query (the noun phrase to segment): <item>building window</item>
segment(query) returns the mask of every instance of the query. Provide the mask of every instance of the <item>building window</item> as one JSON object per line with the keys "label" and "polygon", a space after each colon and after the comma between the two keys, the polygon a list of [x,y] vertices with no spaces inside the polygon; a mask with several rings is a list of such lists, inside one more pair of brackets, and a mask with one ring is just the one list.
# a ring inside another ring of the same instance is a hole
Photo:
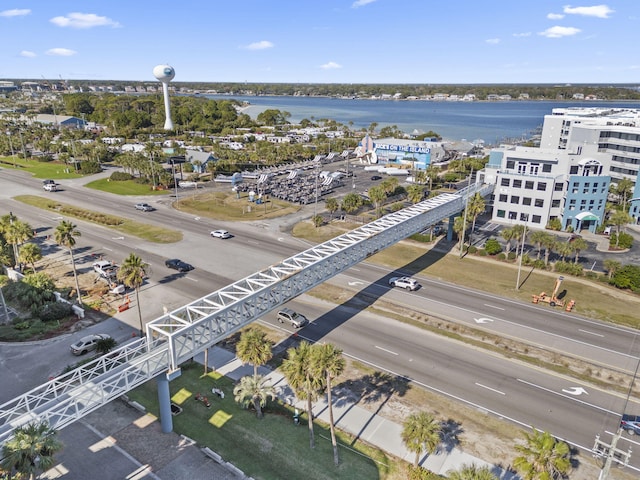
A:
{"label": "building window", "polygon": [[570,172],[568,173],[573,174],[577,174],[578,172],[578,166],[571,166],[570,168]]}
{"label": "building window", "polygon": [[563,183],[559,182],[560,183],[555,183],[554,187],[554,191],[563,191]]}
{"label": "building window", "polygon": [[532,175],[538,175],[539,168],[539,164],[531,164],[530,166],[529,173]]}
{"label": "building window", "polygon": [[511,160],[507,160],[506,164],[506,168],[509,169],[514,169],[515,167],[515,161]]}
{"label": "building window", "polygon": [[511,185],[515,188],[521,188],[522,186],[522,180],[518,180],[514,179],[513,181],[513,185]]}
{"label": "building window", "polygon": [[508,196],[505,194],[501,194],[499,197],[499,201],[502,202],[507,202],[507,200]]}
{"label": "building window", "polygon": [[556,199],[552,200],[552,208],[556,208],[560,207],[560,199]]}
{"label": "building window", "polygon": [[510,185],[510,179],[508,178],[502,178],[501,181],[501,186],[504,186],[509,187]]}
{"label": "building window", "polygon": [[544,205],[544,200],[542,199],[535,199],[535,207],[543,207]]}
{"label": "building window", "polygon": [[532,181],[526,181],[525,184],[525,189],[533,190],[534,186],[534,182]]}
{"label": "building window", "polygon": [[516,220],[517,216],[517,212],[511,211],[510,211],[508,215],[508,218],[511,220]]}
{"label": "building window", "polygon": [[551,172],[552,168],[552,165],[550,164],[543,164],[542,172],[547,173]]}
{"label": "building window", "polygon": [[505,214],[506,214],[505,210],[499,210],[501,209],[497,210],[497,217],[500,218],[505,218]]}
{"label": "building window", "polygon": [[537,190],[540,191],[546,191],[547,185],[547,183],[543,182],[538,182],[537,186]]}
{"label": "building window", "polygon": [[526,174],[526,170],[527,164],[521,163],[519,163],[518,166],[518,170],[517,170],[519,174]]}
{"label": "building window", "polygon": [[522,204],[528,206],[530,206],[532,202],[532,198],[530,197],[523,197],[523,201]]}
{"label": "building window", "polygon": [[542,223],[541,222],[541,216],[539,215],[533,215],[532,218],[532,222],[538,224]]}
{"label": "building window", "polygon": [[521,213],[520,216],[520,221],[527,222],[528,220],[529,215],[526,213]]}
{"label": "building window", "polygon": [[520,197],[513,195],[515,196],[511,196],[510,203],[513,204],[519,204]]}

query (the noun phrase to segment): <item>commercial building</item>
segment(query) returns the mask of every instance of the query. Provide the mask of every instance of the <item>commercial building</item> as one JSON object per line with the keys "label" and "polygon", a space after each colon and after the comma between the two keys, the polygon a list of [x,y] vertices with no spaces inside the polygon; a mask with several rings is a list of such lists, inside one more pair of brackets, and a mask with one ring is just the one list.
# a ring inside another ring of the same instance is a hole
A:
{"label": "commercial building", "polygon": [[628,179],[634,184],[630,213],[636,222],[640,217],[640,183],[637,178],[640,167],[640,110],[615,108],[560,108],[552,110],[552,114],[545,116],[539,148],[527,147],[502,147],[491,150],[489,163],[481,174],[485,181],[496,184],[493,201],[493,217],[494,221],[525,223],[529,226],[543,228],[553,219],[559,219],[563,229],[586,230],[593,231],[604,222],[610,183],[616,184],[623,179]]}

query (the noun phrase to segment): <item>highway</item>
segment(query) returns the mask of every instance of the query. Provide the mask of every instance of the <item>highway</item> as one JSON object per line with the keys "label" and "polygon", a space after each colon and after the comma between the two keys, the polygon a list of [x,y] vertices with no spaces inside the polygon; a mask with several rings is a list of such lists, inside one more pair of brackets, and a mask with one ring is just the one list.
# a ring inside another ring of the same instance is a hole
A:
{"label": "highway", "polygon": [[[600,389],[438,336],[412,326],[375,315],[366,310],[330,304],[304,296],[292,303],[313,322],[297,333],[306,338],[334,343],[344,349],[345,354],[411,380],[416,384],[527,428],[531,426],[547,430],[579,447],[590,449],[598,432],[605,440],[616,428],[625,400],[623,395]],[[39,181],[3,168],[0,179],[0,199],[4,207],[39,230],[39,235],[48,235],[61,218],[10,199],[13,195],[28,193],[51,196],[60,201],[178,229],[184,233],[184,240],[177,244],[157,245],[134,238],[126,238],[114,231],[72,219],[83,233],[78,242],[79,268],[89,268],[94,255],[104,255],[119,262],[132,250],[152,266],[149,280],[142,289],[141,300],[146,321],[159,316],[165,307],[172,309],[307,248],[306,242],[283,235],[259,224],[214,222],[171,210],[166,198],[146,200],[158,209],[154,212],[138,212],[132,208],[137,199],[121,198],[88,190],[73,182],[65,183],[61,192],[43,192]],[[542,305],[523,303],[458,286],[430,277],[418,277],[424,288],[414,292],[390,289],[387,284],[392,272],[373,264],[363,263],[332,279],[331,283],[343,289],[363,294],[372,302],[379,298],[397,303],[424,313],[479,328],[491,333],[570,354],[630,375],[636,370],[640,349],[636,331],[590,320]],[[0,394],[0,401],[5,401],[46,380],[46,376],[74,361],[68,351],[69,337],[36,346],[0,345],[0,379],[9,387]],[[131,328],[137,328],[137,312],[131,311],[89,329],[104,331],[125,342]],[[168,257],[177,257],[196,266],[196,270],[182,275],[165,268],[163,262]],[[212,239],[208,232],[215,228],[226,228],[236,236],[228,240]],[[638,442],[624,434],[620,448],[632,443],[637,452]],[[52,255],[62,261],[69,255],[52,246]],[[273,313],[263,320],[280,329]],[[640,411],[640,406],[634,398],[628,410]],[[632,458],[633,466],[640,467],[640,459]]]}

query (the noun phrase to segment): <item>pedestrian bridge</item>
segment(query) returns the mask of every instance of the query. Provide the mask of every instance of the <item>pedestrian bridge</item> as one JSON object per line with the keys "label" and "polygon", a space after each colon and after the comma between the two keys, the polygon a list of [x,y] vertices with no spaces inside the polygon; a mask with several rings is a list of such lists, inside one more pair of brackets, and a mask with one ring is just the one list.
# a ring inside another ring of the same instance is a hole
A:
{"label": "pedestrian bridge", "polygon": [[[444,219],[452,217],[463,211],[468,198],[477,192],[484,197],[492,193],[494,185],[474,184],[459,192],[442,194],[398,211],[286,259],[149,322],[146,326],[146,336],[121,347],[74,370],[60,376],[0,406],[0,445],[10,438],[15,428],[35,420],[48,422],[52,428],[59,430],[156,376],[167,381],[179,374],[179,365],[278,307],[382,250]],[[165,388],[168,397],[168,384]]]}

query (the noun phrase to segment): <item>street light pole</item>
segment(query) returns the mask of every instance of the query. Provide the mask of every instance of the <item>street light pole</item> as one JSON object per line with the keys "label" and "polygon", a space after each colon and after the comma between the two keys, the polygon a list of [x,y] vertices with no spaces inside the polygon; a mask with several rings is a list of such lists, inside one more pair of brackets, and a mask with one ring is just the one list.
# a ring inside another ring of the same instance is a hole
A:
{"label": "street light pole", "polygon": [[176,208],[179,208],[178,188],[178,186],[175,168],[175,160],[171,159],[173,175],[174,179],[174,184],[176,200]]}
{"label": "street light pole", "polygon": [[528,214],[526,217],[521,246],[518,270],[516,286],[516,290],[519,290],[520,286],[520,280],[522,264],[522,261],[526,236],[527,226],[526,222],[528,221]]}

